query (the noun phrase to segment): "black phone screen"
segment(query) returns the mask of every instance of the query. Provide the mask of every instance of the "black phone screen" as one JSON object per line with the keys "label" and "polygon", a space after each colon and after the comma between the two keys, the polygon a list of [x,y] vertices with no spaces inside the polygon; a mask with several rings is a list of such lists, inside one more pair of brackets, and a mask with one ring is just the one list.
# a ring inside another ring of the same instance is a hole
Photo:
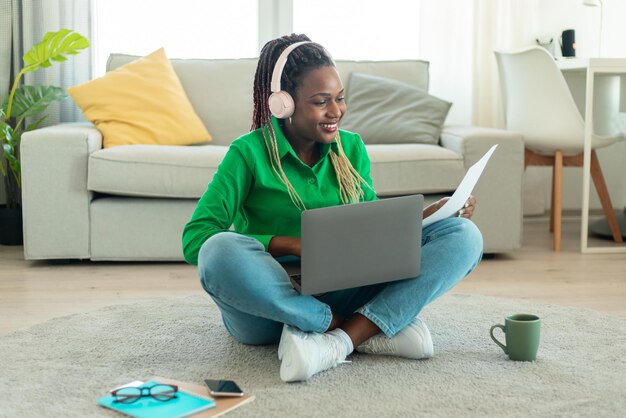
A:
{"label": "black phone screen", "polygon": [[231,380],[224,380],[206,379],[205,382],[211,392],[212,393],[217,395],[221,394],[233,396],[239,396],[243,394],[243,392],[235,382]]}

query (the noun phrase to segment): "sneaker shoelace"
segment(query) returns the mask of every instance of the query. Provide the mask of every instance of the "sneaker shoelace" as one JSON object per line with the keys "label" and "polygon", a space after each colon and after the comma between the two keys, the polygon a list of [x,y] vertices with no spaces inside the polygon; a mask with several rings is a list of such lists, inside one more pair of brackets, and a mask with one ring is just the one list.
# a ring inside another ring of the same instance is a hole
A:
{"label": "sneaker shoelace", "polygon": [[326,335],[319,336],[323,339],[327,339],[329,342],[330,349],[320,351],[320,358],[319,360],[320,370],[326,370],[335,367],[340,364],[351,363],[351,361],[347,360],[338,360],[340,357],[340,348],[339,346],[340,342],[334,340],[334,337]]}
{"label": "sneaker shoelace", "polygon": [[395,352],[395,347],[392,341],[392,338],[387,337],[384,335],[378,334],[370,339],[367,344],[372,351],[376,353],[391,353]]}

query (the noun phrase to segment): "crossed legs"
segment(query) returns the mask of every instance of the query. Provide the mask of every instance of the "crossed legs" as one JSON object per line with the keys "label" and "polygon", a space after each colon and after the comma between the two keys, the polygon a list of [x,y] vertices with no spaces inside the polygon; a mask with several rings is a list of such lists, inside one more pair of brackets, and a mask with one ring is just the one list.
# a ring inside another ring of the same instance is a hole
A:
{"label": "crossed legs", "polygon": [[[417,316],[424,307],[445,293],[476,267],[482,254],[482,236],[471,220],[459,218],[450,218],[424,228],[422,243],[422,269],[419,277],[394,282],[326,293],[317,297],[300,295],[292,287],[286,272],[258,241],[236,233],[226,232],[218,234],[207,240],[200,251],[198,268],[202,286],[213,299],[220,309],[226,329],[238,341],[248,344],[271,344],[280,342],[285,328],[293,331],[293,338],[311,339],[313,335],[336,335],[340,329],[350,340],[344,346],[357,347],[376,338],[392,338],[403,330],[414,327]],[[344,359],[348,349],[339,349],[336,355],[343,358],[327,362],[332,367]]]}

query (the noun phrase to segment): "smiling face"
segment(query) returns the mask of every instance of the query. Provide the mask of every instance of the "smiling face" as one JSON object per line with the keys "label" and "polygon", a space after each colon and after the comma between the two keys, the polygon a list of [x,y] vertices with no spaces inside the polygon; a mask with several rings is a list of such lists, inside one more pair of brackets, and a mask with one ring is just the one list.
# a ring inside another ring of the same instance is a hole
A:
{"label": "smiling face", "polygon": [[295,110],[291,120],[285,122],[285,135],[296,150],[310,147],[318,143],[332,143],[336,136],[339,122],[346,110],[344,95],[344,88],[336,68],[331,66],[324,66],[310,71],[302,77],[297,87],[294,99],[295,105]]}

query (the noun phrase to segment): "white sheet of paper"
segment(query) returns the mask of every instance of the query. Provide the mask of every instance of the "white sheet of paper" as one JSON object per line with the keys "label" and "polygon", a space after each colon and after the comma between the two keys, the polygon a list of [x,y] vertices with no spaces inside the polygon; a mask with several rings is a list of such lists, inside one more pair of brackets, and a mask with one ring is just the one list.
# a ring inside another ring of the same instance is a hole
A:
{"label": "white sheet of paper", "polygon": [[463,207],[470,195],[491,156],[497,147],[497,144],[492,146],[482,158],[469,168],[465,176],[454,193],[442,207],[434,213],[423,220],[423,228],[433,223],[451,216],[456,212]]}

